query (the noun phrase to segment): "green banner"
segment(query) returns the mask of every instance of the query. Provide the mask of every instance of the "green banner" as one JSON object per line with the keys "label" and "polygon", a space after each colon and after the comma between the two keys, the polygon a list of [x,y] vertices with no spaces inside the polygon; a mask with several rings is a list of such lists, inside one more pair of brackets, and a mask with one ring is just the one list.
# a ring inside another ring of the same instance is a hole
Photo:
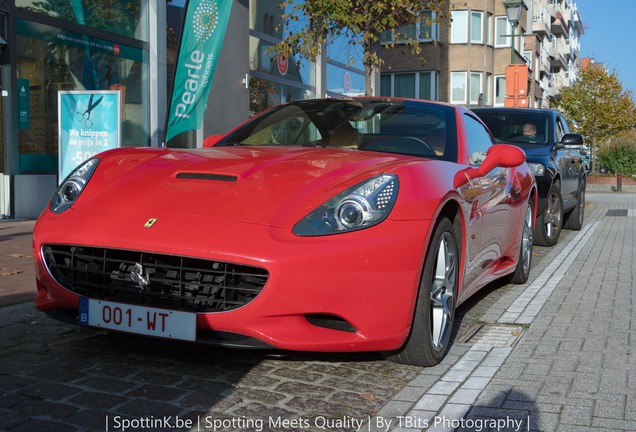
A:
{"label": "green banner", "polygon": [[177,61],[171,101],[168,116],[165,143],[182,132],[198,129],[201,125],[214,73],[223,42],[233,0],[190,0],[186,6],[186,14],[182,31],[181,42]]}

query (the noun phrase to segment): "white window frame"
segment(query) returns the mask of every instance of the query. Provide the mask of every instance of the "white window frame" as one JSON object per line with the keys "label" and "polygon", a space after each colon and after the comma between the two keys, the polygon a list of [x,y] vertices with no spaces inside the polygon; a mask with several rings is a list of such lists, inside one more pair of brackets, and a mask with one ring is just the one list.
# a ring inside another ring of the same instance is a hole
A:
{"label": "white window frame", "polygon": [[[484,13],[479,11],[471,11],[470,16],[470,42],[473,43],[482,44],[484,41]],[[472,17],[479,16],[479,25],[478,38],[473,38],[474,29],[473,28],[473,24],[474,22]]]}
{"label": "white window frame", "polygon": [[[450,72],[450,98],[449,96],[450,103],[459,105],[466,104],[468,87],[467,82],[467,72],[463,71],[457,72]],[[459,86],[456,86],[458,79],[463,89],[463,94],[461,99],[454,99],[454,89]]]}
{"label": "white window frame", "polygon": [[494,45],[493,44],[493,15],[489,13],[487,14],[486,23],[486,44],[490,46]]}
{"label": "white window frame", "polygon": [[468,32],[468,11],[464,10],[465,11],[452,11],[451,14],[452,19],[451,26],[451,43],[467,43],[469,35]]}
{"label": "white window frame", "polygon": [[[510,48],[511,44],[511,40],[512,28],[506,16],[495,16],[494,40],[494,44],[495,48],[503,48],[505,47]],[[504,36],[499,34],[499,27],[498,22],[503,21],[506,23]],[[504,38],[505,42],[504,44],[498,43],[498,39],[501,37]]]}
{"label": "white window frame", "polygon": [[484,106],[490,106],[492,98],[491,100],[492,94],[491,96],[492,82],[492,74],[491,74],[487,72],[484,80],[483,103]]}
{"label": "white window frame", "polygon": [[394,97],[395,93],[395,75],[411,74],[411,73],[415,75],[415,79],[414,94],[408,97],[419,99],[420,91],[420,75],[425,74],[431,74],[431,87],[430,89],[432,98],[429,100],[439,100],[439,75],[438,71],[432,70],[433,71],[412,72],[381,74],[390,76],[390,97]]}
{"label": "white window frame", "polygon": [[[483,99],[483,74],[480,72],[471,72],[470,75],[468,94],[469,96],[469,103],[473,105],[477,105],[479,101],[479,95],[482,94]],[[478,90],[475,98],[473,98],[474,94],[473,90],[474,78],[477,78],[478,86]]]}
{"label": "white window frame", "polygon": [[[496,107],[504,106],[505,102],[506,94],[506,75],[493,75],[493,106],[498,106]],[[496,99],[498,98],[497,91],[497,84],[498,80],[501,80],[500,90],[504,93],[501,95],[501,100],[500,102]]]}

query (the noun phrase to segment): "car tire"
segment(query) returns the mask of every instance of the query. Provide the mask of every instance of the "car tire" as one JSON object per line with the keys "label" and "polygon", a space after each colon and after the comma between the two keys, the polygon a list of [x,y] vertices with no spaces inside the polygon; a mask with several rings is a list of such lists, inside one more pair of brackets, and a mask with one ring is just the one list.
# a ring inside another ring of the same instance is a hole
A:
{"label": "car tire", "polygon": [[586,184],[586,180],[582,179],[579,186],[578,195],[578,201],[576,206],[567,216],[564,224],[564,228],[577,231],[583,227],[584,219],[585,196]]}
{"label": "car tire", "polygon": [[535,229],[535,244],[542,246],[552,246],[556,244],[561,232],[563,220],[563,205],[562,198],[558,184],[553,184],[550,188],[547,196],[544,210],[537,219]]}
{"label": "car tire", "polygon": [[421,279],[411,329],[406,341],[400,349],[385,354],[388,359],[399,363],[425,367],[437,364],[444,358],[448,350],[452,333],[459,279],[461,257],[456,229],[448,218],[442,218],[437,222],[428,248]]}
{"label": "car tire", "polygon": [[521,284],[526,283],[529,278],[532,263],[533,243],[533,221],[534,223],[533,199],[530,197],[524,216],[520,246],[519,259],[514,272],[509,277],[509,282],[516,284]]}

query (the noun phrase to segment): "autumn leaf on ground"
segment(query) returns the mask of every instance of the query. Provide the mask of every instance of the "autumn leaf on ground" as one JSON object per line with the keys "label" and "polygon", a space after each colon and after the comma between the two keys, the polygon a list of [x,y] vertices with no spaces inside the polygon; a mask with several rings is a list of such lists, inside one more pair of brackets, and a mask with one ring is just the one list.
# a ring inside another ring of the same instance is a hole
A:
{"label": "autumn leaf on ground", "polygon": [[9,276],[21,273],[21,271],[17,269],[9,269],[4,268],[0,269],[0,276]]}
{"label": "autumn leaf on ground", "polygon": [[369,392],[366,392],[361,394],[362,398],[363,398],[368,401],[373,401],[377,398],[376,397],[373,393]]}

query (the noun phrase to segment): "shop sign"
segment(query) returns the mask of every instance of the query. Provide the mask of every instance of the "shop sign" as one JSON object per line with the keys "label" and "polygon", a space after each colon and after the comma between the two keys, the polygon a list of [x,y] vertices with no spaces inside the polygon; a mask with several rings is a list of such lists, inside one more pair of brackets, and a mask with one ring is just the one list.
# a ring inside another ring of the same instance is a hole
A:
{"label": "shop sign", "polygon": [[120,91],[116,90],[108,91],[58,91],[59,179],[60,183],[73,169],[86,160],[103,151],[120,147],[121,134],[120,125],[121,102]]}

